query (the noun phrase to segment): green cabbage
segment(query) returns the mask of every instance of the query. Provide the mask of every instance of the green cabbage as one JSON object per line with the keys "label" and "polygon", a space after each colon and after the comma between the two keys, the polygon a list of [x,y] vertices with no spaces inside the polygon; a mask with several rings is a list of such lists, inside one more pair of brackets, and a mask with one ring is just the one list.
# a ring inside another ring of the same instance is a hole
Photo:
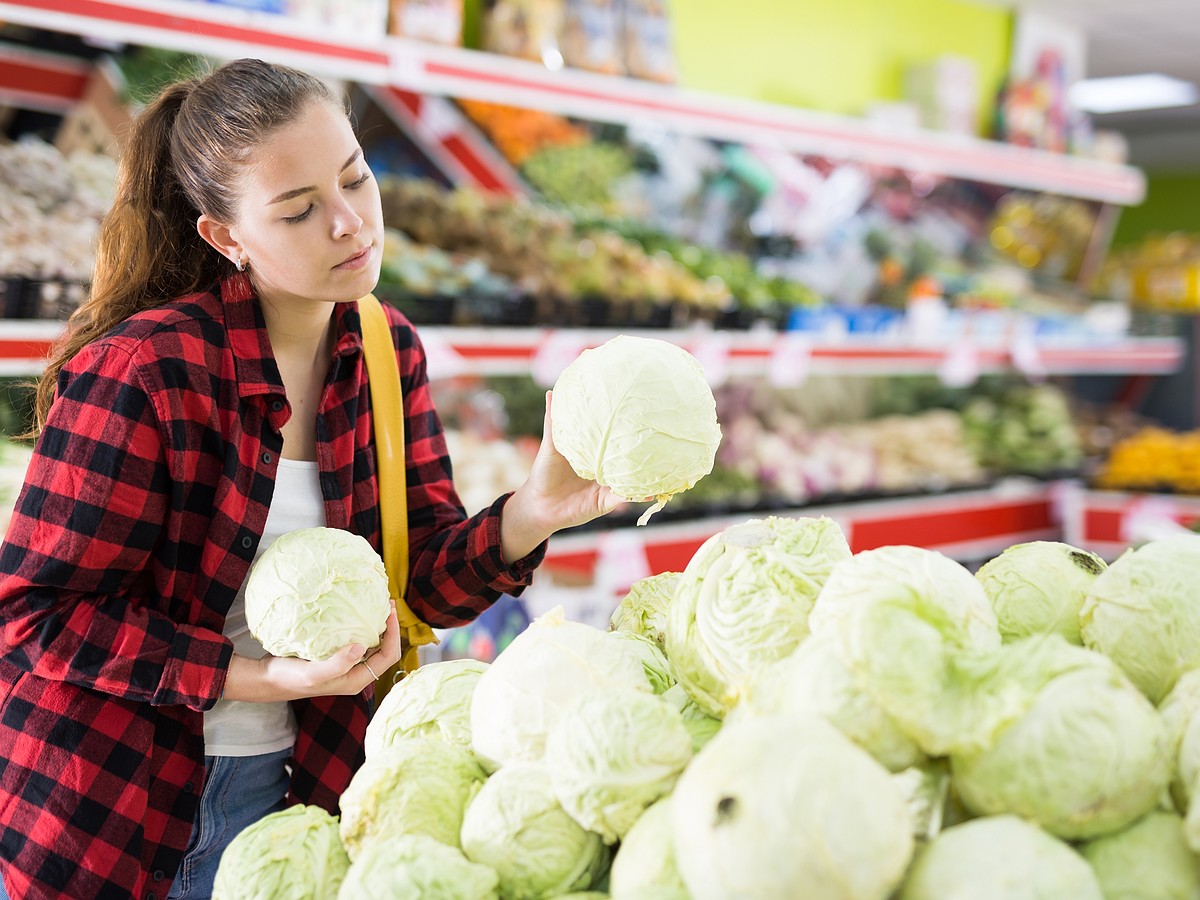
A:
{"label": "green cabbage", "polygon": [[1200,668],[1183,674],[1159,707],[1166,736],[1169,757],[1173,770],[1171,793],[1175,806],[1181,814],[1186,814],[1200,775],[1200,715]]}
{"label": "green cabbage", "polygon": [[707,540],[696,552],[685,569],[667,614],[666,652],[679,682],[708,714],[721,718],[737,702],[744,685],[755,670],[787,655],[809,634],[808,613],[835,565],[852,556],[839,526],[831,518],[772,518],[754,519],[728,528]]}
{"label": "green cabbage", "polygon": [[482,768],[469,751],[433,738],[412,737],[401,739],[368,759],[355,774],[340,798],[342,843],[353,861],[366,846],[389,836],[404,834],[424,834],[457,849],[465,809],[487,777]]}
{"label": "green cabbage", "polygon": [[692,758],[692,740],[677,709],[657,697],[629,689],[587,694],[565,712],[548,737],[545,756],[557,798],[565,810],[582,826],[601,835],[609,844],[620,840],[649,804],[670,791],[680,773]]}
{"label": "green cabbage", "polygon": [[1010,693],[1012,720],[995,733],[985,750],[952,755],[953,782],[965,806],[979,815],[1013,813],[1031,819],[1053,834],[1070,840],[1094,837],[1123,828],[1153,809],[1167,787],[1171,772],[1165,728],[1157,711],[1112,662],[1099,654],[1070,644],[1055,634],[1013,643],[999,652],[1023,693]]}
{"label": "green cabbage", "polygon": [[604,640],[624,642],[626,651],[638,655],[642,660],[645,677],[655,694],[663,694],[676,684],[671,668],[662,650],[656,642],[648,636],[625,631],[612,631],[605,634]]}
{"label": "green cabbage", "polygon": [[1185,842],[1181,818],[1174,813],[1155,811],[1123,830],[1097,839],[1082,846],[1081,853],[1092,867],[1106,900],[1200,900],[1200,861]]}
{"label": "green cabbage", "polygon": [[489,665],[469,658],[434,662],[421,666],[390,689],[375,712],[366,730],[365,745],[366,755],[373,756],[403,737],[426,737],[439,739],[465,749],[471,749],[470,701],[479,678]]}
{"label": "green cabbage", "polygon": [[821,717],[789,714],[729,721],[683,772],[672,795],[670,806],[676,865],[694,900],[726,900],[731,897],[801,897],[807,900],[885,900],[898,885],[908,865],[913,847],[913,825],[905,801],[888,771]]}
{"label": "green cabbage", "polygon": [[877,703],[858,687],[831,637],[810,636],[790,655],[757,673],[748,686],[744,700],[734,709],[734,716],[772,714],[790,711],[822,715],[889,770],[897,772],[919,764],[926,758],[921,749]]}
{"label": "green cabbage", "polygon": [[610,619],[610,630],[641,634],[654,640],[661,648],[665,648],[666,613],[675,593],[681,573],[666,572],[640,579],[633,583],[625,597],[621,600]]}
{"label": "green cabbage", "polygon": [[498,873],[500,898],[547,898],[591,887],[604,871],[610,861],[608,848],[597,834],[587,831],[565,812],[555,797],[549,773],[542,764],[515,763],[502,768],[489,778],[466,809],[461,830],[462,849],[468,859],[491,867]]}
{"label": "green cabbage", "polygon": [[640,895],[652,892],[687,900],[688,896],[686,887],[675,863],[670,811],[670,796],[657,801],[647,808],[625,835],[614,858],[610,875],[610,885],[613,896],[620,898]]}
{"label": "green cabbage", "polygon": [[597,348],[586,350],[563,371],[555,383],[552,425],[553,443],[579,476],[610,488],[617,496],[633,502],[655,497],[656,504],[638,521],[643,524],[674,495],[688,489],[711,471],[722,434],[716,418],[715,400],[699,362],[683,348],[659,339],[619,335]]}
{"label": "green cabbage", "polygon": [[1091,868],[1071,847],[1032,824],[1012,815],[1001,815],[972,820],[946,829],[918,856],[899,896],[900,900],[947,900],[961,898],[972,900],[1105,900]]}
{"label": "green cabbage", "polygon": [[249,632],[274,656],[323,660],[345,646],[356,643],[368,649],[378,646],[391,610],[387,576],[382,560],[365,538],[342,529],[315,527],[293,531],[276,539],[252,566],[245,585],[245,610]]}
{"label": "green cabbage", "polygon": [[318,807],[298,805],[268,815],[239,832],[221,855],[212,893],[214,900],[273,900],[280,897],[328,897],[336,895],[351,863],[340,841],[337,819]]}
{"label": "green cabbage", "polygon": [[1200,603],[1194,602],[1195,587],[1200,581],[1200,536],[1187,534],[1154,541],[1124,553],[1097,578],[1081,609],[1081,632],[1085,645],[1114,659],[1152,702],[1158,703],[1169,693],[1180,674],[1200,665]]}
{"label": "green cabbage", "polygon": [[1064,543],[1044,541],[1015,544],[977,571],[977,577],[991,601],[1003,640],[1012,640],[1044,633],[1058,633],[1071,643],[1081,644],[1079,613],[1086,595],[1106,565],[1099,556]]}
{"label": "green cabbage", "polygon": [[472,749],[490,771],[515,761],[538,761],[545,752],[546,735],[567,708],[587,693],[627,687],[652,693],[661,686],[659,673],[648,678],[647,663],[652,643],[616,639],[614,634],[566,619],[560,606],[539,617],[510,643],[479,679],[471,701]]}
{"label": "green cabbage", "polygon": [[[489,867],[468,861],[459,850],[424,835],[398,834],[385,837],[369,846],[355,859],[337,896],[338,900],[462,900],[497,900],[497,874]],[[325,897],[330,895],[318,894],[303,896]]]}
{"label": "green cabbage", "polygon": [[973,744],[986,724],[976,709],[975,693],[980,677],[960,669],[960,659],[999,649],[1001,640],[994,613],[980,583],[961,565],[937,552],[908,546],[890,546],[858,554],[836,565],[816,602],[809,620],[814,635],[833,642],[857,689],[861,690],[930,756],[942,756],[957,746]]}
{"label": "green cabbage", "polygon": [[692,740],[693,752],[698,752],[722,727],[723,721],[706,713],[691,697],[681,685],[676,684],[661,695],[661,699],[669,703],[680,712],[684,725]]}

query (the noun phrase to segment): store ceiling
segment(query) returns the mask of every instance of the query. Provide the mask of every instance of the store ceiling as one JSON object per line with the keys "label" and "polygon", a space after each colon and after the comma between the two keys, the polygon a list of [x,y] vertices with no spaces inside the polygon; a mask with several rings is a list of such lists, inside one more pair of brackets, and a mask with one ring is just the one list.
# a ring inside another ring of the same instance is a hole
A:
{"label": "store ceiling", "polygon": [[[1098,77],[1157,72],[1200,84],[1200,0],[1010,0],[998,0],[1003,6],[1037,11],[1083,30],[1087,36],[1087,77]],[[1131,162],[1148,170],[1200,172],[1200,103],[1191,107],[1098,116],[1094,120],[1097,127],[1117,130],[1126,135],[1130,144]]]}

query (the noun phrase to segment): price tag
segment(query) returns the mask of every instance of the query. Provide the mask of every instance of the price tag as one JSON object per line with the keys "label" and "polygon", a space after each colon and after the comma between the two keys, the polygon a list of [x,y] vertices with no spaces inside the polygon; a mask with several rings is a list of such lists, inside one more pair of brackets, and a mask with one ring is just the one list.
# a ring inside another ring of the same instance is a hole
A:
{"label": "price tag", "polygon": [[470,368],[467,362],[443,335],[432,329],[421,332],[421,341],[425,351],[428,375],[431,380],[453,378],[468,372]]}
{"label": "price tag", "polygon": [[552,332],[537,347],[531,363],[531,374],[536,383],[543,387],[552,387],[564,369],[574,361],[583,350],[587,349],[587,343],[576,336],[563,332]]}
{"label": "price tag", "polygon": [[596,583],[605,589],[624,595],[633,583],[652,574],[644,540],[638,532],[628,529],[620,529],[601,533],[597,542]]}
{"label": "price tag", "polygon": [[977,381],[981,368],[978,350],[974,343],[968,340],[961,340],[953,344],[946,353],[938,370],[938,376],[942,384],[952,388],[969,386]]}
{"label": "price tag", "polygon": [[700,336],[693,344],[690,351],[700,363],[710,387],[718,387],[728,381],[730,352],[728,338],[723,334],[712,332]]}
{"label": "price tag", "polygon": [[811,366],[811,343],[807,336],[797,332],[787,332],[776,341],[768,365],[768,380],[773,386],[782,388],[797,387],[805,382],[809,374]]}

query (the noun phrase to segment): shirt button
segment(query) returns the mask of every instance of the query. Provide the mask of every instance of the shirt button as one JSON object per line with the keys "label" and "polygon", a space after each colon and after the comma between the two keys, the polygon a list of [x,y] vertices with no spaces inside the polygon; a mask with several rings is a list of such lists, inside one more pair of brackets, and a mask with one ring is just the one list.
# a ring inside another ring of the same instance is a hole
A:
{"label": "shirt button", "polygon": [[156,870],[152,873],[152,877],[154,881],[162,881],[165,877],[165,873],[161,870]]}
{"label": "shirt button", "polygon": [[272,461],[272,456],[270,452],[264,451],[261,456],[262,462],[269,465]]}
{"label": "shirt button", "polygon": [[283,401],[279,400],[273,400],[270,405],[271,410],[277,412],[282,411],[284,407]]}
{"label": "shirt button", "polygon": [[146,900],[157,900],[157,895],[153,892],[149,892],[146,896]]}
{"label": "shirt button", "polygon": [[185,793],[192,793],[194,790],[194,784],[192,781],[188,781],[183,785],[183,789]]}
{"label": "shirt button", "polygon": [[242,538],[241,543],[242,547],[246,549],[250,549],[253,544],[253,540],[250,536],[246,536]]}

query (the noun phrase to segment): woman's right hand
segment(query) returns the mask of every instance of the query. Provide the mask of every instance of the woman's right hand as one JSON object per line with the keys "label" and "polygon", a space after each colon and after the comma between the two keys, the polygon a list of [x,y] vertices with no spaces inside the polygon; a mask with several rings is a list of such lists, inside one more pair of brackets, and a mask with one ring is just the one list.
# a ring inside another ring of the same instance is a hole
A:
{"label": "woman's right hand", "polygon": [[380,645],[369,652],[360,644],[348,645],[326,659],[318,661],[269,656],[256,660],[234,655],[231,661],[222,699],[262,702],[298,699],[319,696],[351,696],[364,690],[401,658],[400,634],[396,611],[393,604]]}

